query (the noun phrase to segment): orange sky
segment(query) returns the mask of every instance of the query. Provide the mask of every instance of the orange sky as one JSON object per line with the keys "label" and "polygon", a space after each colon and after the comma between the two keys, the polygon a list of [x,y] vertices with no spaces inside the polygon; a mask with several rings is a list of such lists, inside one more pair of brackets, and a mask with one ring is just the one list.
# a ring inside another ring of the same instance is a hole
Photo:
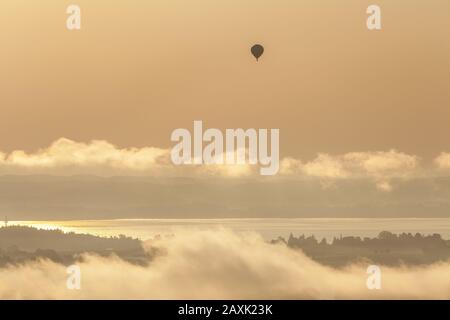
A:
{"label": "orange sky", "polygon": [[[39,4],[21,0],[3,0],[0,5],[0,24],[2,47],[0,51],[0,150],[7,152],[16,149],[33,151],[63,137],[83,142],[102,138],[121,147],[141,146],[169,147],[171,130],[181,127],[191,128],[193,120],[203,120],[206,127],[233,128],[281,128],[281,155],[311,159],[318,152],[337,153],[396,149],[428,159],[450,149],[448,120],[450,116],[450,2],[446,0],[416,1],[376,1],[382,7],[383,31],[369,32],[366,27],[366,7],[374,2],[354,0],[342,2],[332,1],[210,1],[204,0],[140,1],[75,1],[82,8],[82,31],[70,31],[65,29],[66,3],[43,0]],[[255,43],[262,43],[267,50],[257,64],[248,50]]]}

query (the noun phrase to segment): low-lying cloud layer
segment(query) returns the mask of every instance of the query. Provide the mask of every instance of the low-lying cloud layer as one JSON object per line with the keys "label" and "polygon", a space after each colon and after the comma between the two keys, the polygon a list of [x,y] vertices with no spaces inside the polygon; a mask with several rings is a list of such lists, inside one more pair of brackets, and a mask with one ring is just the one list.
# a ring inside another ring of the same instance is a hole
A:
{"label": "low-lying cloud layer", "polygon": [[283,174],[296,174],[330,180],[353,178],[368,178],[373,179],[376,183],[378,189],[385,191],[390,191],[392,187],[389,181],[393,178],[407,178],[418,174],[419,164],[419,157],[399,152],[395,150],[391,150],[387,152],[354,152],[336,156],[332,156],[328,154],[319,154],[315,160],[303,164],[300,160],[289,158],[283,160],[282,167]]}
{"label": "low-lying cloud layer", "polygon": [[[90,174],[102,176],[127,175],[170,176],[202,176],[243,177],[258,176],[258,171],[255,166],[247,165],[232,165],[174,166],[170,160],[170,150],[152,147],[121,149],[106,141],[94,140],[88,143],[76,142],[62,137],[47,148],[30,153],[19,150],[6,154],[0,152],[0,174],[52,174],[61,175]],[[450,169],[450,153],[443,153],[436,158],[433,165],[429,168],[423,168],[419,157],[394,150],[371,152],[352,152],[340,155],[332,155],[324,153],[319,154],[316,158],[309,161],[287,157],[280,160],[280,170],[278,176],[308,179],[318,179],[323,182],[323,186],[331,186],[335,181],[350,179],[371,179],[380,191],[391,191],[393,187],[391,183],[392,179],[406,179],[428,175],[436,176],[448,174],[446,169]]]}
{"label": "low-lying cloud layer", "polygon": [[368,263],[361,263],[339,270],[323,266],[306,257],[302,252],[292,250],[282,245],[272,245],[265,242],[256,234],[240,235],[227,230],[216,230],[178,233],[175,237],[165,238],[146,244],[161,248],[165,253],[157,257],[146,267],[133,265],[116,258],[103,258],[86,254],[83,262],[79,264],[81,271],[81,290],[69,290],[66,286],[67,277],[66,267],[47,261],[33,262],[20,267],[11,267],[0,269],[0,299],[192,299],[330,299],[377,299],[381,298],[392,299],[404,298],[409,299],[423,298],[450,299],[450,262],[421,267],[410,268],[406,267],[396,268],[381,267],[381,290],[368,290],[366,284]]}
{"label": "low-lying cloud layer", "polygon": [[51,169],[77,167],[86,169],[100,167],[105,167],[113,169],[143,170],[154,169],[161,165],[161,158],[167,155],[167,151],[159,148],[138,148],[120,149],[106,141],[98,140],[94,140],[88,143],[76,142],[65,138],[61,138],[53,143],[47,148],[41,149],[34,153],[26,153],[20,150],[13,151],[9,154],[0,153],[0,165],[5,168],[40,169]]}

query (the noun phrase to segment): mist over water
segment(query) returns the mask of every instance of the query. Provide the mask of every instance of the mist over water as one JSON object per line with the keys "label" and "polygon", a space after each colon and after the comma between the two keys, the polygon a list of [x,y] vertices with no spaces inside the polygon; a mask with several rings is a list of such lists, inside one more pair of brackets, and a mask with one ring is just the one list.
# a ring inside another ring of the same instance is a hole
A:
{"label": "mist over water", "polygon": [[144,244],[147,249],[157,248],[161,254],[155,256],[147,266],[134,265],[115,256],[103,257],[93,254],[85,254],[78,264],[81,274],[81,290],[68,290],[66,286],[67,277],[66,266],[45,259],[0,269],[0,299],[306,299],[448,299],[450,292],[450,261],[445,261],[425,266],[410,267],[405,266],[395,267],[380,266],[382,271],[382,290],[368,290],[366,285],[367,277],[367,263],[356,263],[339,270],[324,266],[312,260],[299,250],[292,250],[283,245],[272,245],[263,240],[259,235],[250,233],[245,235],[222,229],[193,232],[181,232],[173,237],[162,237]]}

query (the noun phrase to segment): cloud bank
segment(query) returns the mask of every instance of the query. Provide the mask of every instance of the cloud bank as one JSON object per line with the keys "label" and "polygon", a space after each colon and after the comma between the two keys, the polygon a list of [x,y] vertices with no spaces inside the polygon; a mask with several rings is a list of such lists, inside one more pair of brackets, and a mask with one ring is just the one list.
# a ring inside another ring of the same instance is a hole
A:
{"label": "cloud bank", "polygon": [[407,178],[419,173],[419,158],[413,155],[409,155],[395,150],[391,150],[387,152],[354,152],[336,156],[332,156],[328,154],[319,154],[316,159],[306,163],[290,158],[284,159],[282,166],[284,174],[296,174],[330,180],[355,178],[369,178],[374,180],[378,189],[385,191],[391,191],[392,187],[389,181],[394,178]]}
{"label": "cloud bank", "polygon": [[[32,153],[27,153],[21,150],[12,151],[8,154],[0,152],[0,174],[46,174],[65,175],[88,174],[103,176],[125,175],[172,176],[215,176],[235,178],[246,177],[258,177],[258,167],[250,165],[229,165],[177,166],[173,165],[170,159],[170,150],[156,147],[130,148],[119,148],[109,142],[102,140],[94,140],[87,143],[78,142],[65,138],[60,138],[48,147]],[[339,155],[332,155],[325,153],[318,154],[316,158],[306,162],[299,159],[288,157],[281,159],[280,169],[278,177],[290,177],[302,179],[317,179],[323,182],[323,186],[331,186],[335,181],[354,179],[371,179],[379,191],[391,191],[393,187],[391,181],[395,179],[405,180],[426,175],[436,176],[449,174],[446,169],[450,169],[450,153],[443,153],[434,159],[434,166],[426,169],[421,163],[420,156],[407,154],[393,149],[388,151],[351,152]]]}
{"label": "cloud bank", "polygon": [[93,167],[102,166],[114,168],[126,168],[132,170],[144,170],[154,168],[161,164],[161,160],[167,155],[167,151],[162,149],[149,147],[139,148],[120,149],[107,141],[99,140],[94,140],[88,143],[82,143],[73,141],[65,138],[61,138],[54,142],[47,148],[41,149],[34,153],[26,153],[20,150],[13,151],[8,155],[0,152],[0,165],[5,167],[26,168],[37,168],[78,167]]}
{"label": "cloud bank", "polygon": [[442,152],[435,160],[436,165],[441,169],[450,169],[450,153]]}
{"label": "cloud bank", "polygon": [[173,237],[152,241],[145,245],[160,248],[165,253],[158,256],[146,267],[133,265],[114,257],[104,258],[91,255],[84,255],[84,261],[78,264],[81,269],[81,290],[70,290],[66,288],[67,275],[65,266],[46,261],[33,262],[19,267],[11,267],[0,269],[0,299],[7,299],[356,299],[418,299],[450,299],[450,262],[415,268],[390,268],[381,266],[381,290],[368,290],[366,286],[368,263],[361,263],[339,270],[323,266],[311,260],[300,251],[294,251],[282,245],[272,245],[265,242],[257,234],[238,234],[222,229],[215,230],[182,232]]}

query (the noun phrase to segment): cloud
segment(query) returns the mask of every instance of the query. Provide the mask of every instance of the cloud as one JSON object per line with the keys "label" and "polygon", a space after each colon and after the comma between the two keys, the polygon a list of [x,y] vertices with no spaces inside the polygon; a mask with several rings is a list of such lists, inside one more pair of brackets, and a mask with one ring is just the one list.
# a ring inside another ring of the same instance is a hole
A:
{"label": "cloud", "polygon": [[146,246],[159,247],[165,254],[157,255],[148,266],[139,266],[128,263],[116,257],[107,258],[90,255],[85,255],[83,261],[78,264],[81,269],[81,290],[66,290],[66,267],[49,261],[39,261],[20,266],[0,269],[0,299],[284,299],[417,299],[450,299],[450,263],[446,262],[422,267],[407,267],[391,268],[381,266],[381,290],[368,290],[366,286],[368,265],[362,263],[353,265],[343,269],[335,269],[323,266],[313,261],[298,250],[293,250],[281,245],[272,245],[265,242],[256,234],[239,234],[223,229],[213,229],[198,231],[183,231],[170,238],[164,238],[147,243]]}
{"label": "cloud", "polygon": [[449,169],[450,167],[450,153],[443,152],[434,160],[436,165],[441,169]]}
{"label": "cloud", "polygon": [[[54,174],[59,175],[90,174],[102,176],[125,175],[176,176],[190,176],[194,177],[215,176],[235,178],[259,176],[259,165],[185,165],[179,166],[173,165],[170,159],[170,150],[156,147],[130,148],[119,148],[109,142],[101,140],[94,140],[87,143],[77,142],[66,138],[62,138],[57,140],[47,148],[41,149],[33,153],[27,153],[21,150],[17,150],[7,154],[0,152],[0,174]],[[338,180],[353,179],[370,179],[380,191],[389,191],[393,190],[392,179],[406,180],[423,173],[419,157],[394,150],[384,151],[352,152],[339,155],[321,153],[315,158],[307,162],[291,157],[281,158],[279,176],[303,179],[317,179],[325,186],[333,186]],[[435,161],[440,169],[450,167],[450,154],[442,153]]]}
{"label": "cloud", "polygon": [[356,167],[355,171],[362,170],[364,174],[372,178],[376,181],[377,188],[384,191],[389,191],[393,189],[389,181],[393,178],[401,178],[405,179],[410,177],[417,173],[416,170],[419,166],[419,158],[413,155],[409,155],[395,150],[391,150],[387,152],[355,152],[344,155],[344,161],[349,162],[349,166]]}
{"label": "cloud", "polygon": [[309,176],[324,178],[332,178],[332,179],[349,177],[351,174],[344,167],[345,165],[342,160],[338,157],[333,157],[327,154],[319,154],[316,159],[303,165],[302,169],[304,173]]}
{"label": "cloud", "polygon": [[366,175],[381,179],[385,178],[404,177],[410,176],[419,166],[419,158],[413,155],[409,155],[395,150],[391,150],[387,152],[354,152],[346,154],[343,157],[344,161],[347,162],[349,167],[354,167],[356,171],[360,170]]}
{"label": "cloud", "polygon": [[401,178],[405,179],[416,174],[419,167],[419,158],[413,155],[409,155],[395,150],[391,150],[387,152],[354,152],[333,156],[328,154],[322,153],[310,162],[304,163],[298,160],[291,158],[284,159],[281,164],[281,173],[287,175],[295,174],[318,178],[330,182],[330,180],[366,178],[374,180],[378,189],[384,191],[392,191],[392,186],[390,182],[392,178]]}
{"label": "cloud", "polygon": [[21,150],[15,150],[8,154],[0,153],[0,173],[7,174],[35,174],[43,173],[60,175],[91,174],[104,176],[119,175],[141,175],[166,176],[215,175],[229,177],[251,176],[256,171],[251,165],[214,165],[200,166],[196,165],[176,166],[171,163],[169,149],[151,147],[137,148],[119,148],[105,140],[93,140],[87,143],[78,142],[65,138],[60,138],[54,142],[47,148],[41,149],[33,153],[27,153]]}
{"label": "cloud", "polygon": [[73,141],[65,138],[61,138],[54,142],[48,148],[39,150],[36,153],[28,154],[21,150],[11,152],[8,156],[3,156],[1,165],[31,168],[44,168],[59,167],[78,166],[82,167],[101,166],[108,166],[114,168],[126,168],[136,170],[144,170],[156,166],[162,162],[167,155],[167,150],[152,147],[140,148],[119,149],[110,143],[102,140],[94,140],[89,143],[82,143]]}

